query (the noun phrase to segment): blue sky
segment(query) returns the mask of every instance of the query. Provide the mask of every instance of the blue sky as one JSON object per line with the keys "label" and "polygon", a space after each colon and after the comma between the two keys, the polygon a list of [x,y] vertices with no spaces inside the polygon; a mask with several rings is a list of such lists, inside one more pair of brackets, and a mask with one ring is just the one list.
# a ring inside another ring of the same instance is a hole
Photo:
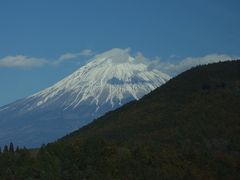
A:
{"label": "blue sky", "polygon": [[[164,61],[180,61],[189,57],[205,57],[210,54],[222,54],[236,57],[240,57],[240,0],[234,0],[120,0],[20,0],[1,0],[0,5],[0,106],[31,94],[49,86],[61,79],[75,70],[87,60],[97,54],[113,48],[131,48],[131,52],[140,52],[150,59],[158,56]],[[21,58],[26,62],[39,62],[26,67],[15,65],[3,64],[3,62],[14,63]],[[77,60],[60,63],[56,65],[47,65],[55,63],[62,59],[77,59]],[[70,55],[75,55],[75,57],[69,58]]]}

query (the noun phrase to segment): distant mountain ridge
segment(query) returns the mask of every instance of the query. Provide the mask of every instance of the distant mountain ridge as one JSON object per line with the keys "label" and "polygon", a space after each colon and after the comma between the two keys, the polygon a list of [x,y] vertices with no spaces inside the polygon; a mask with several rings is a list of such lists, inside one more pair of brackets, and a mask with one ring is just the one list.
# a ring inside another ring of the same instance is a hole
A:
{"label": "distant mountain ridge", "polygon": [[54,140],[89,123],[94,119],[102,115],[106,112],[115,109],[132,100],[137,100],[143,96],[161,85],[171,78],[167,75],[155,69],[150,70],[146,64],[137,61],[134,57],[130,56],[128,50],[117,49],[113,49],[97,56],[87,64],[54,85],[46,89],[35,94],[0,108],[0,145],[12,142],[18,145],[34,147]]}

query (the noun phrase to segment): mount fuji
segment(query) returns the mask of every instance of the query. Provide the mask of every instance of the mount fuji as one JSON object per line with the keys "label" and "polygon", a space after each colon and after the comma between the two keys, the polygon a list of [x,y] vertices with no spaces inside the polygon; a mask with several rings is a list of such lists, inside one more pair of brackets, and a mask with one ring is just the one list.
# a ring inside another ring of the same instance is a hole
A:
{"label": "mount fuji", "polygon": [[109,111],[113,110],[130,101],[137,100],[161,85],[171,78],[167,75],[156,69],[150,69],[146,63],[138,60],[129,54],[128,50],[116,49],[111,50],[96,56],[87,64],[54,85],[44,90],[25,98],[4,106],[0,108],[0,147],[11,142],[19,146],[36,147],[42,144],[53,141],[89,123],[98,117]]}

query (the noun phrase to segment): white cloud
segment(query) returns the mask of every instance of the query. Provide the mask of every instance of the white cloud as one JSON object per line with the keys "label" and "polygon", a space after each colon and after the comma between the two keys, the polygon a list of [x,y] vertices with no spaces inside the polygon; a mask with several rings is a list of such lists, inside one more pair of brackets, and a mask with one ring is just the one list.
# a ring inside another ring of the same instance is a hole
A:
{"label": "white cloud", "polygon": [[70,53],[64,53],[66,54],[61,55],[58,60],[61,61],[72,59],[74,59],[78,57],[78,54]]}
{"label": "white cloud", "polygon": [[95,59],[109,58],[112,59],[112,63],[118,64],[121,63],[126,62],[126,60],[128,60],[130,49],[128,48],[126,49],[114,48],[110,50],[96,55],[94,58]]}
{"label": "white cloud", "polygon": [[140,63],[146,64],[148,66],[149,70],[156,69],[157,69],[171,76],[173,76],[177,75],[182,72],[198,65],[200,65],[212,63],[225,61],[229,60],[240,59],[240,57],[223,54],[211,54],[200,57],[189,57],[182,59],[180,59],[180,57],[176,55],[171,55],[169,59],[171,60],[175,59],[175,61],[162,60],[161,58],[157,57],[153,59],[148,58],[144,56],[141,52],[137,52],[134,56],[130,51],[132,51],[128,48],[129,49],[122,49],[116,48],[109,51],[108,51],[99,55],[96,55],[95,58],[108,57],[114,56],[114,62],[118,63],[125,62],[128,57],[130,56],[134,57],[135,60],[132,62],[137,64]]}
{"label": "white cloud", "polygon": [[141,52],[138,52],[135,57],[136,62],[141,62],[146,63],[150,60],[144,56]]}
{"label": "white cloud", "polygon": [[58,59],[54,60],[46,59],[42,58],[30,57],[22,55],[11,56],[7,56],[2,58],[0,58],[0,67],[17,68],[33,68],[40,67],[46,65],[53,65],[60,64],[68,60],[71,60],[76,59],[82,56],[88,57],[89,56],[93,55],[93,54],[92,50],[88,49],[86,49],[82,51],[77,53],[66,53],[60,56]]}
{"label": "white cloud", "polygon": [[[149,69],[158,69],[163,72],[172,76],[174,76],[192,67],[199,65],[230,60],[236,59],[240,59],[240,57],[223,54],[212,54],[200,57],[188,57],[183,59],[176,62],[168,62],[165,60],[163,60],[158,57],[154,59],[150,59],[144,56],[142,53],[138,52],[134,57],[136,61],[134,63],[143,63],[147,64]],[[70,60],[79,60],[80,57],[82,63],[82,57],[84,61],[88,57],[93,55],[93,51],[87,49],[77,53],[68,53],[62,54],[59,58],[55,60],[51,60],[43,58],[38,58],[25,56],[21,55],[11,56],[7,56],[0,59],[0,67],[7,67],[12,68],[10,67],[21,68],[31,68],[40,67],[46,65],[57,65],[61,64]],[[121,61],[130,55],[130,49],[120,50],[122,49],[115,49],[115,51],[121,51],[122,55],[115,61]],[[95,58],[100,56],[100,55],[96,55]],[[102,55],[107,55],[104,53]],[[113,53],[113,51],[110,52]]]}
{"label": "white cloud", "polygon": [[89,56],[93,55],[93,54],[92,50],[88,49],[86,49],[82,51],[77,53],[68,53],[62,54],[55,62],[54,60],[54,64],[59,64],[65,61],[70,60],[76,59],[82,56]]}
{"label": "white cloud", "polygon": [[29,57],[21,55],[17,55],[15,56],[8,56],[1,58],[0,59],[0,67],[7,67],[24,68],[29,68],[38,67],[42,66],[48,62],[44,59],[40,58]]}
{"label": "white cloud", "polygon": [[80,54],[83,56],[89,56],[93,55],[93,51],[90,49],[87,49],[83,50]]}
{"label": "white cloud", "polygon": [[155,61],[154,63],[156,64],[153,66],[156,66],[163,71],[171,75],[176,75],[182,72],[198,65],[209,64],[209,63],[222,62],[224,61],[237,59],[239,57],[222,54],[211,54],[201,57],[188,57],[182,60],[181,60],[177,63],[163,63],[159,62],[157,65]]}
{"label": "white cloud", "polygon": [[211,54],[200,57],[188,57],[181,60],[179,60],[175,62],[168,62],[157,57],[155,59],[151,59],[144,57],[142,53],[138,53],[135,57],[136,60],[139,60],[136,62],[142,62],[148,65],[149,70],[153,69],[157,69],[169,75],[173,76],[177,75],[182,72],[187,70],[198,65],[201,65],[213,63],[226,61],[231,60],[240,59],[240,57],[223,54]]}

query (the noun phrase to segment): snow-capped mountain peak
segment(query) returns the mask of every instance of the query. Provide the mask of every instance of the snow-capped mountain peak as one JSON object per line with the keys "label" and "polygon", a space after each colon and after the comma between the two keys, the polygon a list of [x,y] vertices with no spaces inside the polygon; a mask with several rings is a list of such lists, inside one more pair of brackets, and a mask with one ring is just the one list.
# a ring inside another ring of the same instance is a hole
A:
{"label": "snow-capped mountain peak", "polygon": [[91,121],[107,112],[117,108],[126,103],[133,100],[137,100],[167,81],[171,77],[155,69],[149,68],[148,65],[137,58],[129,54],[129,50],[115,49],[111,50],[96,56],[85,65],[81,67],[76,71],[54,85],[44,90],[25,98],[0,108],[0,122],[2,129],[0,135],[0,145],[7,144],[12,141],[17,145],[36,147],[43,143],[47,143],[56,139],[91,122]]}
{"label": "snow-capped mountain peak", "polygon": [[39,99],[30,107],[35,108],[39,106],[43,107],[51,104],[63,97],[68,94],[69,98],[61,104],[64,109],[73,108],[77,108],[81,103],[85,103],[87,101],[91,104],[95,104],[97,108],[96,112],[100,106],[106,103],[110,103],[112,107],[121,105],[124,99],[139,99],[145,94],[151,91],[169,79],[168,75],[164,74],[157,70],[153,70],[149,71],[147,65],[136,61],[134,57],[130,56],[128,50],[114,49],[97,56],[91,62],[77,70],[77,71],[51,87],[28,98],[35,98]]}

